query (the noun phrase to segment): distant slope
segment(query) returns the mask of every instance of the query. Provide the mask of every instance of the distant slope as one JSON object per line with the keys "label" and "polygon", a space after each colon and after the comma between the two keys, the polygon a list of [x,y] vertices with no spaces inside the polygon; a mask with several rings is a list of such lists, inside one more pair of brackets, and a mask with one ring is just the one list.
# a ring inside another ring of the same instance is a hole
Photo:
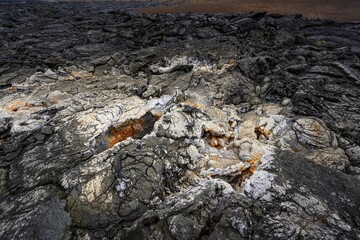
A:
{"label": "distant slope", "polygon": [[257,12],[264,12],[280,14],[301,14],[309,18],[314,19],[318,18],[323,19],[330,19],[342,21],[360,21],[360,1],[352,0],[344,0],[340,1],[336,0],[297,0],[293,1],[283,0],[234,0],[226,1],[194,0],[183,0],[181,4],[173,6],[161,7],[157,7],[148,9],[140,10],[140,12],[149,13],[165,13],[188,12],[223,13],[247,13],[252,11]]}

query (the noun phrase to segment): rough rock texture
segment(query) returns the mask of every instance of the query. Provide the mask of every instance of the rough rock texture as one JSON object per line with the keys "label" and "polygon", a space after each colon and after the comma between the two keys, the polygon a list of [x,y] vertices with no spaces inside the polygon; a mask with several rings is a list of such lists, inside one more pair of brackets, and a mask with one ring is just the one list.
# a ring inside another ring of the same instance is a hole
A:
{"label": "rough rock texture", "polygon": [[0,239],[286,239],[360,239],[360,33],[360,25],[356,23],[340,23],[329,21],[310,21],[301,17],[257,14],[241,15],[171,15],[145,15],[126,13],[119,10],[119,6],[99,5],[54,4],[44,5],[1,6],[0,17],[0,97]]}

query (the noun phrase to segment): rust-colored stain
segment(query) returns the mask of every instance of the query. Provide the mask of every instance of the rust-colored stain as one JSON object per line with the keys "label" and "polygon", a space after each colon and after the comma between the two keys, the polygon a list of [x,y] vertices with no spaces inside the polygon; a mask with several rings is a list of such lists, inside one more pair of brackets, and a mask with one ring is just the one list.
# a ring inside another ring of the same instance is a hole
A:
{"label": "rust-colored stain", "polygon": [[48,105],[44,103],[37,104],[35,105],[36,104],[31,104],[27,102],[16,101],[18,102],[15,102],[5,108],[9,111],[16,112],[20,109],[23,108],[40,107],[48,107]]}
{"label": "rust-colored stain", "polygon": [[204,135],[205,137],[206,142],[212,147],[216,148],[220,150],[221,149],[227,145],[232,141],[234,140],[234,137],[226,137],[225,135],[217,136],[213,134],[215,134],[211,129],[207,129],[209,130],[206,130]]}
{"label": "rust-colored stain", "polygon": [[253,165],[261,162],[261,159],[263,155],[263,153],[255,153],[257,154],[253,154],[248,162],[250,165]]}
{"label": "rust-colored stain", "polygon": [[253,175],[257,168],[256,166],[249,166],[251,167],[241,172],[239,184],[240,186],[241,184],[244,180],[252,175]]}
{"label": "rust-colored stain", "polygon": [[221,143],[222,137],[209,135],[207,138],[207,141],[210,146],[215,148],[219,149],[223,148],[223,145]]}
{"label": "rust-colored stain", "polygon": [[11,92],[14,93],[18,92],[17,91],[17,87],[16,86],[12,86],[11,88]]}
{"label": "rust-colored stain", "polygon": [[237,178],[232,181],[233,186],[235,186],[235,188],[241,188],[241,186],[245,179],[246,179],[253,175],[257,169],[258,165],[261,163],[261,159],[263,155],[263,153],[257,153],[253,155],[252,155],[251,159],[247,162],[250,164],[250,167],[244,170],[243,168],[239,169],[240,174],[239,175]]}
{"label": "rust-colored stain", "polygon": [[[241,166],[237,169],[236,170],[226,174],[209,173],[207,176],[213,178],[220,178],[226,181],[232,185],[236,190],[240,190],[245,179],[246,179],[253,175],[257,169],[257,168],[261,162],[261,159],[263,155],[263,153],[257,153],[253,154],[248,162],[251,165],[245,165]],[[214,161],[215,160],[220,161],[224,159],[219,156],[210,156],[210,159]]]}
{"label": "rust-colored stain", "polygon": [[140,119],[131,120],[122,125],[118,127],[110,127],[108,131],[107,139],[109,147],[113,147],[116,143],[121,142],[129,138],[130,137],[136,139],[140,139],[153,130],[154,123],[159,119],[159,115],[154,115],[150,113],[146,113],[143,117],[139,118]]}
{"label": "rust-colored stain", "polygon": [[196,108],[201,108],[205,106],[203,106],[197,102],[195,101],[187,101],[189,100],[182,102],[186,105]]}
{"label": "rust-colored stain", "polygon": [[314,121],[313,123],[312,121],[311,128],[318,134],[322,133],[321,132],[322,127],[318,122]]}
{"label": "rust-colored stain", "polygon": [[156,118],[158,120],[162,115],[163,117],[163,112],[154,112],[156,111],[150,113],[154,116],[152,117]]}
{"label": "rust-colored stain", "polygon": [[8,106],[7,108],[8,110],[16,112],[17,111],[21,108],[24,107],[32,107],[33,105],[26,102],[14,102],[14,103]]}
{"label": "rust-colored stain", "polygon": [[212,155],[211,157],[210,155],[210,160],[212,161],[216,161],[221,157],[217,155]]}
{"label": "rust-colored stain", "polygon": [[206,101],[203,99],[199,99],[191,97],[189,98],[191,99],[187,99],[181,103],[186,106],[186,105],[194,108],[201,109],[205,109],[207,106]]}
{"label": "rust-colored stain", "polygon": [[266,131],[260,126],[255,126],[254,131],[254,132],[256,135],[256,140],[259,140],[260,137],[263,136],[267,139],[269,139],[269,137],[270,133]]}
{"label": "rust-colored stain", "polygon": [[10,111],[17,112],[20,108],[27,107],[33,107],[33,105],[26,102],[14,102],[14,103],[6,107],[6,109]]}

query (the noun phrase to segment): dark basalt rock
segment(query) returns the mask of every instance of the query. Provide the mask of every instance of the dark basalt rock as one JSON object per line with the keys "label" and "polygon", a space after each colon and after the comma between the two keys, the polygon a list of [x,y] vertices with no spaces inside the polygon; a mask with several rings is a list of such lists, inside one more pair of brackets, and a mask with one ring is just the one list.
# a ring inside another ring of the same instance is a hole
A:
{"label": "dark basalt rock", "polygon": [[275,239],[360,239],[360,188],[360,24],[319,20],[308,20],[302,17],[259,14],[180,14],[146,15],[123,11],[143,3],[82,3],[56,4],[0,5],[0,239]]}

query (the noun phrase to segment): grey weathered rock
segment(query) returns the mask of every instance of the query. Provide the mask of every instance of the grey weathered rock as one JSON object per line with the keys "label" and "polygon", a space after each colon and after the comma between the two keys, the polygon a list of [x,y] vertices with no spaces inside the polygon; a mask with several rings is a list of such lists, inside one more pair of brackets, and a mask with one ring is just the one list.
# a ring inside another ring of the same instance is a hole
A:
{"label": "grey weathered rock", "polygon": [[354,146],[356,147],[351,147],[347,149],[346,148],[346,153],[350,160],[354,165],[360,165],[360,146]]}
{"label": "grey weathered rock", "polygon": [[331,144],[331,135],[329,131],[324,127],[324,123],[316,119],[304,118],[303,118],[296,120],[296,121],[294,125],[294,129],[300,142],[300,143],[305,144],[316,147],[329,147]]}
{"label": "grey weathered rock", "polygon": [[186,240],[197,239],[199,236],[201,231],[201,227],[197,222],[195,219],[190,218],[177,215],[169,218],[168,219],[169,228],[171,236],[175,239],[180,240]]}
{"label": "grey weathered rock", "polygon": [[60,200],[56,195],[60,192],[52,187],[51,187],[40,187],[35,190],[9,197],[1,202],[1,212],[3,221],[1,223],[1,235],[3,239],[27,239],[47,239],[51,238],[58,239],[69,239],[71,234],[70,228],[71,218],[64,208],[65,206],[64,201]]}
{"label": "grey weathered rock", "polygon": [[339,148],[335,149],[336,148],[324,148],[322,149],[317,151],[313,151],[306,157],[311,160],[322,165],[345,172],[346,168],[350,166],[350,164],[349,160],[345,154],[344,150],[343,150]]}

